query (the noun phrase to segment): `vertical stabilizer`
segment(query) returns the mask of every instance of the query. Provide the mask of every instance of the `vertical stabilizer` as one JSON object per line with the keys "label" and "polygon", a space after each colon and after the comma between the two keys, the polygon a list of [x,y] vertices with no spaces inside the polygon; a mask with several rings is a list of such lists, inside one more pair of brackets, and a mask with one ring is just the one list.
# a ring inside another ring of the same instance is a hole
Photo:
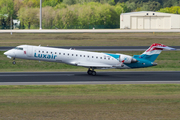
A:
{"label": "vertical stabilizer", "polygon": [[144,53],[140,55],[140,58],[143,58],[148,60],[152,62],[154,62],[159,55],[162,51],[163,50],[175,50],[175,49],[162,44],[156,43],[155,43],[151,45]]}

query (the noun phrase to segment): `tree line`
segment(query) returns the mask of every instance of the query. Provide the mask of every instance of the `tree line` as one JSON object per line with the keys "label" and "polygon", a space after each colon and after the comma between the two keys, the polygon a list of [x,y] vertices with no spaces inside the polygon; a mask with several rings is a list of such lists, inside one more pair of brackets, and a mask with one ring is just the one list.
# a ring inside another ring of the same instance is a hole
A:
{"label": "tree line", "polygon": [[[169,13],[180,14],[180,0],[42,0],[42,28],[51,29],[51,28],[55,29],[55,28],[59,29],[68,28],[87,28],[85,29],[92,28],[119,28],[120,22],[120,14],[122,13],[138,11],[155,11]],[[39,27],[39,12],[40,0],[0,0],[0,30],[5,26],[10,26],[11,16],[13,20],[14,19],[19,19],[21,23],[20,28],[34,29]]]}

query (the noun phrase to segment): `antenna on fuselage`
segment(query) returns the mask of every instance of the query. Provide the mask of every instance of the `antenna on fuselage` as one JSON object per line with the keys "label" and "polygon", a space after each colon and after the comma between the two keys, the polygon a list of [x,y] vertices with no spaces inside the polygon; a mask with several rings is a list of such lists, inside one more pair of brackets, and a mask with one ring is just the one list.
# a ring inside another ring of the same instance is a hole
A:
{"label": "antenna on fuselage", "polygon": [[38,46],[41,47],[41,44]]}

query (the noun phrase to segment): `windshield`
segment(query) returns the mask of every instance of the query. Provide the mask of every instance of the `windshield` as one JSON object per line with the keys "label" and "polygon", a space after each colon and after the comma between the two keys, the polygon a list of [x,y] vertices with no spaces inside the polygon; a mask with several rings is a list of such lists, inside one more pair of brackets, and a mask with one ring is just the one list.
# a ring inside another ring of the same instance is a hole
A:
{"label": "windshield", "polygon": [[23,48],[17,47],[16,47],[12,49],[23,50]]}

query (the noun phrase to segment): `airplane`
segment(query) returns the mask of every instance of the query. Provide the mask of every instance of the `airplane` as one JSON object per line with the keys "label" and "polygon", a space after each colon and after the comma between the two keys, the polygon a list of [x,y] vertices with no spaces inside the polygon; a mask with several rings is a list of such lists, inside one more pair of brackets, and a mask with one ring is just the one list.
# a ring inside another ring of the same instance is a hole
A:
{"label": "airplane", "polygon": [[12,63],[16,65],[15,58],[33,60],[44,61],[55,62],[64,63],[76,66],[80,66],[88,68],[87,74],[95,76],[96,74],[95,68],[96,69],[124,69],[137,68],[141,68],[155,66],[158,64],[154,62],[162,50],[175,50],[175,48],[172,48],[162,44],[156,43],[154,43],[143,53],[140,55],[128,56],[130,55],[121,54],[117,53],[117,54],[106,53],[83,51],[71,49],[64,49],[48,47],[39,46],[25,45],[21,45],[14,48],[4,53],[7,57],[14,60]]}

